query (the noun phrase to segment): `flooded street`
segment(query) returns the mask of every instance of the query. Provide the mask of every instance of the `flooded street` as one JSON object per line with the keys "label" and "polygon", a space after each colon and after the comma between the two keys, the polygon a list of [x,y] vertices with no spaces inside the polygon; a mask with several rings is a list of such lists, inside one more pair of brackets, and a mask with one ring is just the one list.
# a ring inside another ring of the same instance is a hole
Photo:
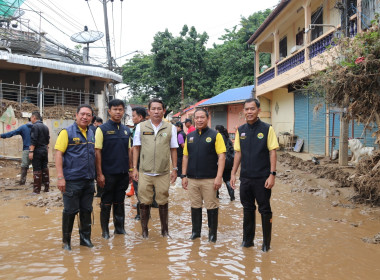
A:
{"label": "flooded street", "polygon": [[[1,223],[0,242],[0,279],[7,279],[263,279],[380,279],[380,245],[364,243],[361,238],[371,237],[380,232],[380,209],[360,205],[356,207],[334,207],[331,202],[336,199],[342,203],[350,204],[341,197],[330,197],[326,198],[306,193],[291,192],[293,186],[277,180],[272,196],[273,230],[271,249],[268,253],[261,252],[262,236],[260,215],[256,214],[256,227],[255,248],[241,248],[242,234],[242,209],[237,190],[237,201],[230,202],[226,188],[222,187],[220,203],[218,238],[216,244],[208,242],[207,216],[204,208],[203,213],[202,238],[194,241],[188,239],[191,233],[190,203],[184,190],[173,186],[170,191],[169,218],[169,231],[171,238],[160,237],[160,223],[157,208],[151,211],[152,218],[149,222],[149,240],[141,239],[141,225],[133,219],[137,211],[131,207],[136,202],[135,198],[126,198],[126,236],[113,236],[108,240],[102,239],[99,218],[99,198],[94,198],[94,209],[95,223],[93,227],[92,240],[95,247],[91,249],[79,245],[78,225],[75,221],[72,239],[72,252],[61,250],[61,207],[40,207],[24,206],[29,201],[38,199],[27,195],[32,188],[26,188],[18,191],[2,190],[0,219]],[[53,176],[51,185],[55,186],[56,182]],[[50,194],[41,194],[41,197],[53,196]],[[54,186],[53,193],[60,196]],[[28,173],[28,183],[32,179]],[[113,224],[109,230],[113,234]]]}

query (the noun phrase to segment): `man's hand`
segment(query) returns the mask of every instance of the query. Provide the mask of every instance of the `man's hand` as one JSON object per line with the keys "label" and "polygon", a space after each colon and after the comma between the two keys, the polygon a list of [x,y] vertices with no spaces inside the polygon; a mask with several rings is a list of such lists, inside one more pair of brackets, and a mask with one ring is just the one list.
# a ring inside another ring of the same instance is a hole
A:
{"label": "man's hand", "polygon": [[171,174],[170,175],[171,180],[170,181],[171,184],[174,184],[176,180],[177,176],[177,170],[172,170]]}
{"label": "man's hand", "polygon": [[275,183],[275,176],[271,174],[268,178],[265,183],[265,188],[269,189],[273,188],[273,187]]}
{"label": "man's hand", "polygon": [[103,174],[98,174],[97,179],[97,183],[99,187],[104,188],[105,184],[105,178]]}
{"label": "man's hand", "polygon": [[138,170],[135,168],[134,168],[132,173],[132,177],[134,181],[138,182],[139,177]]}
{"label": "man's hand", "polygon": [[221,187],[222,183],[222,177],[216,177],[214,181],[214,189],[217,190]]}
{"label": "man's hand", "polygon": [[58,189],[63,193],[65,192],[65,190],[66,182],[64,178],[60,179],[58,179],[57,184]]}
{"label": "man's hand", "polygon": [[231,182],[231,186],[235,191],[236,187],[236,175],[232,174],[231,173],[230,184]]}
{"label": "man's hand", "polygon": [[183,189],[188,190],[188,180],[185,176],[183,179],[182,177],[182,185]]}

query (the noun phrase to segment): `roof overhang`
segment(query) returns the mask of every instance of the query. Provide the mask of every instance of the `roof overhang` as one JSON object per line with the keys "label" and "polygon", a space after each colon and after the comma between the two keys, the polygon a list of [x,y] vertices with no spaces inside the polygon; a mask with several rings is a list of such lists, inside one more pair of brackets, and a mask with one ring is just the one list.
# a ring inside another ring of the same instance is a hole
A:
{"label": "roof overhang", "polygon": [[67,72],[75,74],[98,77],[101,78],[112,80],[116,82],[122,82],[122,76],[115,73],[107,69],[100,67],[94,66],[73,64],[65,62],[55,61],[42,58],[32,57],[23,55],[15,54],[10,53],[5,51],[0,51],[0,59],[9,63],[49,69],[52,69],[58,71]]}
{"label": "roof overhang", "polygon": [[246,99],[242,99],[244,100],[237,100],[225,102],[216,103],[203,105],[203,104],[198,105],[197,107],[208,107],[224,105],[228,105],[244,103]]}

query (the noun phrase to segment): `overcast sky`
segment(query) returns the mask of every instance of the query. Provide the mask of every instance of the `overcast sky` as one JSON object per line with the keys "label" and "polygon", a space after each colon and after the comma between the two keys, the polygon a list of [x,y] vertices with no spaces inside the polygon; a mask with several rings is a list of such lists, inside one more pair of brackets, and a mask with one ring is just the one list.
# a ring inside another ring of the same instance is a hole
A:
{"label": "overcast sky", "polygon": [[[273,8],[278,4],[279,0],[256,1],[252,0],[194,0],[190,1],[176,0],[116,0],[107,2],[112,57],[116,58],[137,50],[142,51],[146,54],[150,53],[154,35],[158,32],[167,29],[176,37],[184,25],[193,26],[201,33],[205,31],[210,37],[208,47],[212,47],[213,42],[218,43],[218,38],[224,34],[224,29],[232,27],[239,24],[241,16],[247,17],[257,11]],[[102,0],[61,0],[26,0],[21,7],[27,9],[31,9],[42,12],[41,29],[60,42],[72,48],[77,44],[70,41],[69,36],[83,30],[84,25],[88,26],[89,30],[98,30],[104,32],[104,17]],[[105,62],[105,37],[100,41],[90,45],[90,55],[96,59]],[[39,28],[40,24],[40,17],[34,11],[27,11],[27,16],[31,18],[30,25]],[[133,55],[129,55],[116,61],[120,65]]]}

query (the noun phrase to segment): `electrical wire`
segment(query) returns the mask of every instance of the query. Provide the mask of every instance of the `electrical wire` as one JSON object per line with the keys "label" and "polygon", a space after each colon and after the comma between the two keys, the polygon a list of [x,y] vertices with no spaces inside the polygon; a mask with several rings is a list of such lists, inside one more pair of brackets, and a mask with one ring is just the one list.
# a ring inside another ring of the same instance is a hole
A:
{"label": "electrical wire", "polygon": [[113,42],[115,57],[116,55],[116,46],[115,35],[114,26],[115,28],[114,17],[114,2],[115,1],[111,0],[112,6],[112,17],[113,33]]}

